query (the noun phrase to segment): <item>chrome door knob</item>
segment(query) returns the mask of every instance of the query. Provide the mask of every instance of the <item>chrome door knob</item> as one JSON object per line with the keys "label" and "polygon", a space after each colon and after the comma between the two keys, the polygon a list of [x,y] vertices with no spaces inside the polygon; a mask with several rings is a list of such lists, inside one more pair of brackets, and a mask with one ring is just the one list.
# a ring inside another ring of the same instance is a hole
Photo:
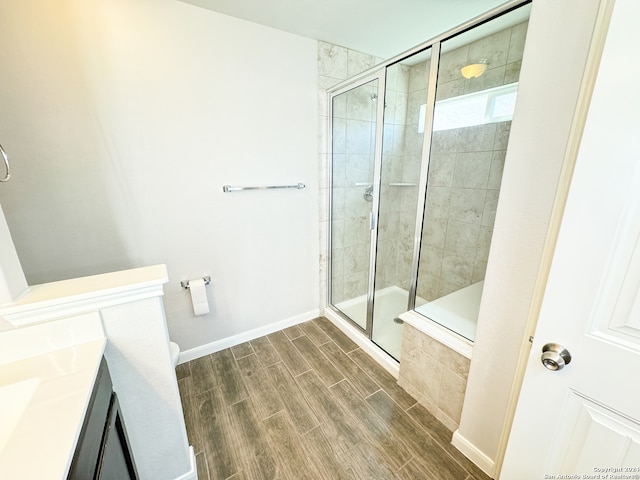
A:
{"label": "chrome door knob", "polygon": [[554,343],[548,343],[543,346],[541,360],[545,368],[554,371],[560,370],[571,361],[571,356],[568,350],[562,345]]}

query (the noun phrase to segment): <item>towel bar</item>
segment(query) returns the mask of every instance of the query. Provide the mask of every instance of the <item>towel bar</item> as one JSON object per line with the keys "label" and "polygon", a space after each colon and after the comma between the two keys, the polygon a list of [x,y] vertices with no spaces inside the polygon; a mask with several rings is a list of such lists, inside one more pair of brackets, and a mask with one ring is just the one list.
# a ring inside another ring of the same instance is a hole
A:
{"label": "towel bar", "polygon": [[298,184],[286,185],[258,186],[237,186],[223,185],[223,192],[227,193],[236,191],[249,190],[259,190],[282,189],[303,189],[307,186],[303,183],[296,183]]}

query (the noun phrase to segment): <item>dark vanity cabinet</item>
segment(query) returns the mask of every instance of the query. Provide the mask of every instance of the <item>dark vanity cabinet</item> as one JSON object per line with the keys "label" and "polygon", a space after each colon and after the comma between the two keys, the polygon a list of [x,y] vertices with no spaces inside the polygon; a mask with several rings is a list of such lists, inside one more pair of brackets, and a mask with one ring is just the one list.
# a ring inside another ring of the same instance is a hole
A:
{"label": "dark vanity cabinet", "polygon": [[134,461],[130,450],[124,423],[122,418],[116,393],[113,392],[111,380],[106,362],[103,357],[89,403],[87,411],[67,479],[72,480],[130,480],[138,479]]}

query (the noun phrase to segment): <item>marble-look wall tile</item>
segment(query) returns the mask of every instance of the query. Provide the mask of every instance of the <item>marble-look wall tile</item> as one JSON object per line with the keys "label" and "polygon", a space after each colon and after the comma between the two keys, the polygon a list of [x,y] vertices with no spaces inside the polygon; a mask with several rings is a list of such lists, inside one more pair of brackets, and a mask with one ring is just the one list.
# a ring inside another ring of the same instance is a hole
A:
{"label": "marble-look wall tile", "polygon": [[461,415],[466,387],[466,379],[447,369],[443,369],[440,390],[439,388],[437,404],[447,416],[459,422]]}
{"label": "marble-look wall tile", "polygon": [[456,253],[445,251],[444,253],[442,266],[443,280],[453,282],[457,285],[467,286],[471,279],[473,271],[473,260],[468,257],[457,255]]}
{"label": "marble-look wall tile", "polygon": [[428,82],[429,72],[431,63],[430,61],[426,61],[420,63],[413,66],[409,69],[409,77],[408,92],[412,93],[419,90],[424,90]]}
{"label": "marble-look wall tile", "polygon": [[521,61],[518,61],[507,64],[505,69],[504,84],[509,84],[514,83],[519,81],[519,77],[521,68]]}
{"label": "marble-look wall tile", "polygon": [[493,227],[495,221],[499,192],[498,190],[487,190],[486,193],[481,223],[484,227],[485,226]]}
{"label": "marble-look wall tile", "polygon": [[487,189],[488,180],[492,162],[492,152],[465,152],[456,154],[455,161],[455,167],[452,186],[460,188]]}
{"label": "marble-look wall tile", "polygon": [[365,187],[361,186],[355,188],[349,187],[345,189],[345,203],[346,217],[368,217],[370,210],[370,203],[365,200],[363,195]]}
{"label": "marble-look wall tile", "polygon": [[346,154],[345,173],[345,186],[352,186],[356,183],[372,183],[373,179],[373,157],[370,153],[365,155],[359,154]]}
{"label": "marble-look wall tile", "polygon": [[506,150],[510,133],[511,125],[511,121],[507,121],[505,122],[501,122],[496,124],[496,129],[493,148],[494,151],[501,150]]}
{"label": "marble-look wall tile", "polygon": [[425,257],[425,261],[421,263],[421,268],[424,269],[425,273],[428,273],[437,277],[441,275],[442,267],[442,262],[444,255],[444,249],[431,246],[427,245],[422,246],[422,252]]}
{"label": "marble-look wall tile", "polygon": [[348,49],[330,43],[319,41],[318,44],[318,71],[319,75],[341,79],[345,79],[348,78]]}
{"label": "marble-look wall tile", "polygon": [[500,31],[469,44],[469,62],[479,62],[483,60],[492,68],[506,65],[508,59],[508,55],[510,47],[511,34],[512,28]]}
{"label": "marble-look wall tile", "polygon": [[426,81],[422,87],[413,91],[408,94],[407,110],[405,124],[408,125],[413,125],[417,126],[419,122],[419,118],[420,106],[427,103],[427,96]]}
{"label": "marble-look wall tile", "polygon": [[511,35],[507,63],[513,63],[511,62],[521,61],[523,57],[524,46],[526,38],[526,34],[528,26],[528,22],[524,22],[511,28]]}
{"label": "marble-look wall tile", "polygon": [[449,253],[452,253],[460,257],[474,259],[477,253],[478,241],[481,226],[478,224],[471,224],[457,221],[450,219],[447,224],[444,250]]}
{"label": "marble-look wall tile", "polygon": [[344,278],[344,295],[345,299],[350,299],[358,297],[367,293],[368,279],[368,272],[354,272],[356,273],[345,274],[343,278]]}
{"label": "marble-look wall tile", "polygon": [[369,251],[370,245],[369,214],[362,216],[356,216],[345,219],[345,246],[356,246],[363,251]]}
{"label": "marble-look wall tile", "polygon": [[[428,273],[420,272],[420,281],[417,287],[417,298],[421,298],[427,301],[431,301],[439,298],[440,287],[440,283],[441,277],[439,276],[437,277]],[[420,302],[417,301],[416,306],[421,306]]]}
{"label": "marble-look wall tile", "polygon": [[[422,165],[422,160],[421,155],[405,155],[403,165],[402,172],[400,177],[400,181],[406,183],[418,183],[420,178],[421,171]],[[415,210],[415,205],[411,208]]]}
{"label": "marble-look wall tile", "polygon": [[446,44],[443,44],[443,53],[440,58],[438,76],[438,85],[451,81],[460,79],[461,76],[460,69],[469,63],[469,44],[454,50],[446,51]]}
{"label": "marble-look wall tile", "polygon": [[429,211],[425,217],[424,221],[425,225],[423,229],[422,242],[423,247],[428,246],[444,249],[448,220],[448,217],[436,217],[430,216],[431,212]]}
{"label": "marble-look wall tile", "polygon": [[476,253],[476,260],[482,260],[486,262],[488,259],[490,245],[493,232],[493,226],[481,226],[478,237],[478,243]]}
{"label": "marble-look wall tile", "polygon": [[409,392],[432,414],[450,428],[455,430],[459,423],[465,393],[470,361],[466,358],[429,336],[405,323],[403,327],[403,336],[399,378],[398,383]]}
{"label": "marble-look wall tile", "polygon": [[434,187],[430,187],[427,191],[425,213],[427,216],[434,218],[448,219],[449,217],[451,201],[452,189],[450,188]]}
{"label": "marble-look wall tile", "polygon": [[331,216],[332,220],[337,220],[345,218],[346,211],[345,202],[345,188],[333,188],[330,193],[331,197],[332,214]]}
{"label": "marble-look wall tile", "polygon": [[[342,118],[334,118],[332,123],[331,140],[331,147],[334,154],[342,154],[346,153],[347,127],[347,120]],[[328,153],[327,151],[322,153]]]}
{"label": "marble-look wall tile", "polygon": [[452,187],[453,183],[456,161],[456,153],[433,153],[429,162],[428,185],[434,187]]}
{"label": "marble-look wall tile", "polygon": [[466,79],[462,78],[458,78],[450,81],[439,84],[437,89],[436,100],[438,101],[459,96],[464,94],[466,85]]}
{"label": "marble-look wall tile", "polygon": [[486,190],[482,189],[477,189],[455,188],[452,189],[449,216],[450,220],[456,221],[469,224],[480,224],[484,210]]}
{"label": "marble-look wall tile", "polygon": [[[317,163],[318,172],[319,188],[321,191],[329,189],[329,171],[326,167],[329,161],[329,155],[326,153],[318,153],[318,165]],[[320,211],[320,219],[324,218],[326,220],[328,217],[328,209],[324,214]],[[328,202],[327,205],[328,208]]]}
{"label": "marble-look wall tile", "polygon": [[361,120],[347,119],[346,122],[346,132],[345,149],[346,153],[355,154],[374,154],[375,138],[375,125],[373,122]]}
{"label": "marble-look wall tile", "polygon": [[506,155],[505,149],[500,151],[494,151],[492,157],[491,166],[487,186],[488,190],[489,189],[499,190],[501,184],[503,173]]}
{"label": "marble-look wall tile", "polygon": [[[326,158],[327,162],[332,162],[332,182],[334,188],[339,187],[347,187],[346,162],[347,155],[343,153],[336,153],[335,151],[331,158],[327,158],[329,157],[328,153]],[[329,184],[326,188],[330,188]],[[327,171],[327,175],[329,174]]]}
{"label": "marble-look wall tile", "polygon": [[375,121],[376,115],[376,103],[374,102],[372,97],[375,93],[374,89],[369,86],[363,86],[356,89],[349,91],[344,94],[346,99],[346,118],[353,120],[362,120],[370,122]]}
{"label": "marble-look wall tile", "polygon": [[345,78],[350,78],[364,71],[369,69],[374,66],[378,62],[376,57],[360,52],[354,50],[348,49],[347,52],[347,77]]}
{"label": "marble-look wall tile", "polygon": [[484,280],[486,272],[488,261],[476,258],[471,282],[474,283]]}
{"label": "marble-look wall tile", "polygon": [[345,300],[344,287],[344,276],[339,276],[333,277],[332,275],[331,282],[331,287],[330,292],[333,304],[337,304]]}

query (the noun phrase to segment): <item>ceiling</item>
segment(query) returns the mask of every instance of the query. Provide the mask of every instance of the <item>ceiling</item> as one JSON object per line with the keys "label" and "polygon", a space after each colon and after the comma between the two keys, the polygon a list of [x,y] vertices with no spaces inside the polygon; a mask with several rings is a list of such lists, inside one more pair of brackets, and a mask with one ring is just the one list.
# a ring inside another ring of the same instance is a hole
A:
{"label": "ceiling", "polygon": [[504,0],[180,0],[207,9],[302,36],[328,42],[387,59],[473,18],[504,3]]}

